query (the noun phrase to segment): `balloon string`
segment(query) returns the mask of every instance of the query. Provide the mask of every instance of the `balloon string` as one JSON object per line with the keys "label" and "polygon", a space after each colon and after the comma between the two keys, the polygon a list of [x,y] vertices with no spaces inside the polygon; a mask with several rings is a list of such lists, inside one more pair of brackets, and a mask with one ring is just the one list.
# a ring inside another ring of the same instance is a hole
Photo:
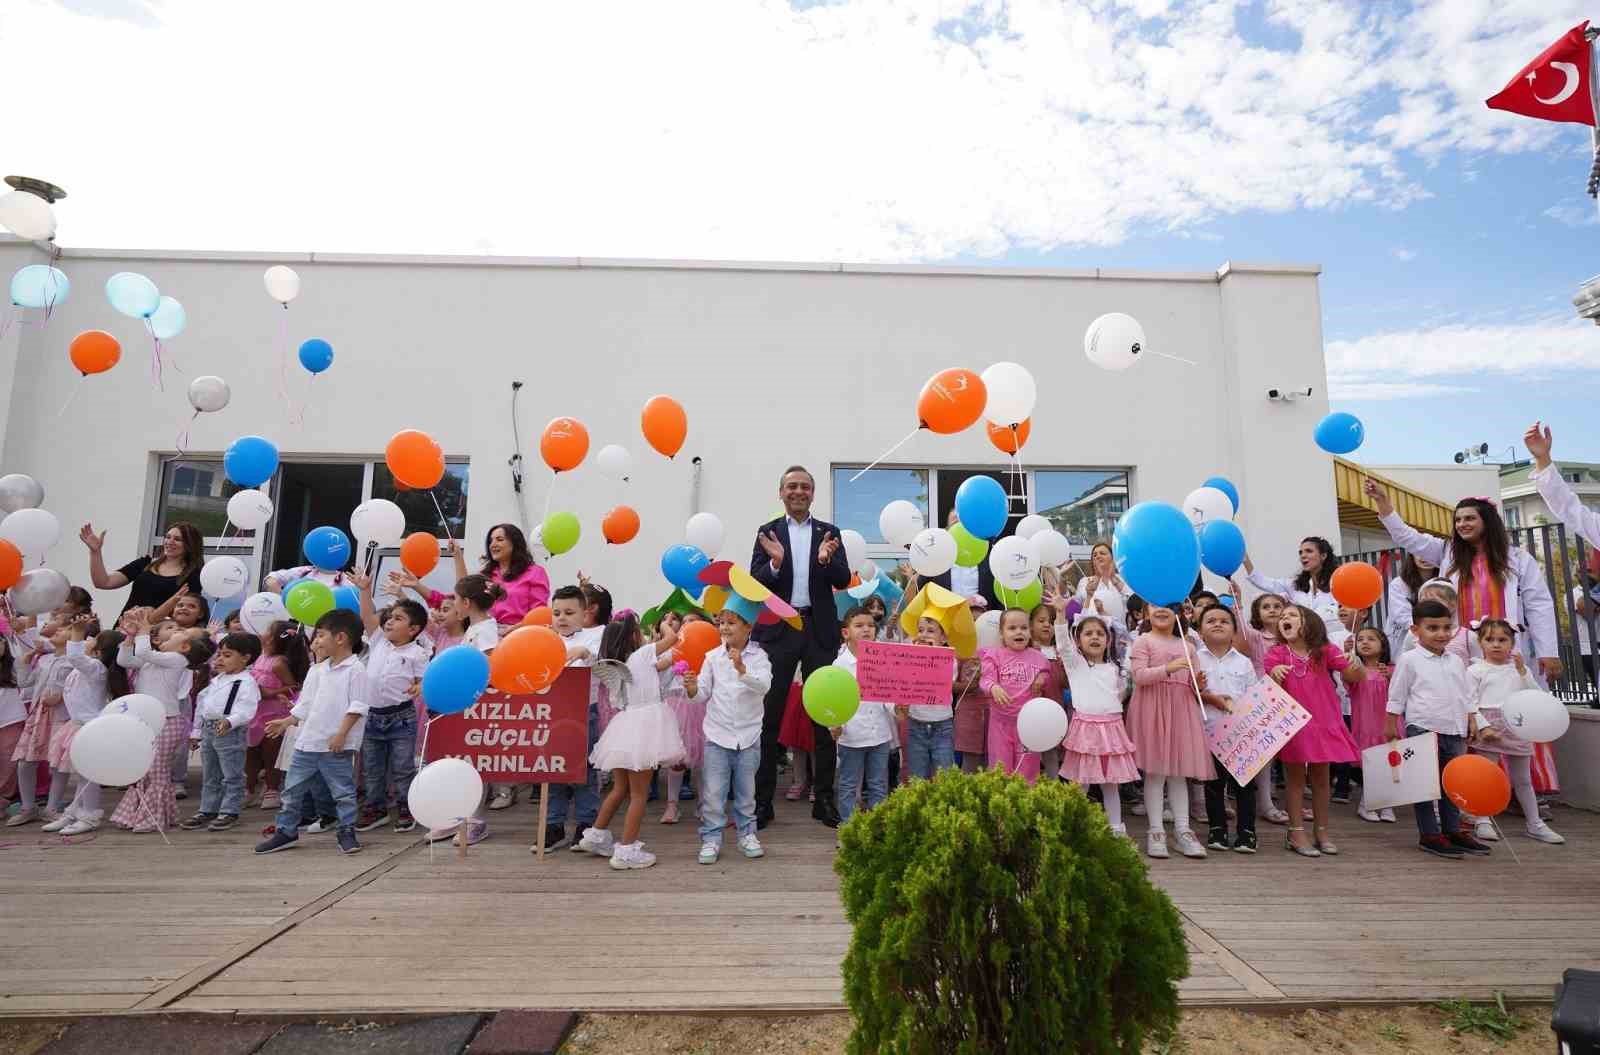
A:
{"label": "balloon string", "polygon": [[1195,361],[1158,351],[1154,351],[1156,355],[1193,366],[1198,364]]}
{"label": "balloon string", "polygon": [[193,415],[179,433],[176,439],[175,444],[179,457],[185,454],[190,435],[190,431],[194,420],[198,418],[199,412],[197,409]]}
{"label": "balloon string", "polygon": [[13,306],[12,308],[8,309],[4,317],[0,322],[0,340],[4,339],[11,328],[14,320],[20,316],[21,308]]}
{"label": "balloon string", "polygon": [[449,522],[442,510],[434,491],[431,488],[427,493],[434,504],[447,538],[453,540],[453,536]]}
{"label": "balloon string", "polygon": [[1495,818],[1491,817],[1487,818],[1499,837],[1499,841],[1511,854],[1515,863],[1520,867],[1520,860],[1516,854],[1514,848],[1509,841],[1505,839],[1503,831]]}
{"label": "balloon string", "polygon": [[162,358],[162,345],[160,339],[154,334],[153,325],[148,317],[143,320],[152,342],[152,379],[157,385],[159,390],[164,391],[163,367]]}
{"label": "balloon string", "polygon": [[66,401],[57,416],[64,416],[74,399],[83,382],[83,374],[80,378],[79,385],[73,386]]}
{"label": "balloon string", "polygon": [[546,499],[544,510],[544,519],[548,519],[553,498],[554,487],[559,475],[558,473],[553,473],[551,485],[547,490]]}
{"label": "balloon string", "polygon": [[918,426],[904,438],[896,443],[867,466],[850,478],[850,482],[854,482],[867,472],[872,469],[912,439],[924,426],[919,422]]}
{"label": "balloon string", "polygon": [[294,424],[293,404],[288,392],[287,369],[289,350],[288,315],[288,304],[283,303],[283,313],[280,317],[279,337],[280,351],[279,367],[280,397],[284,403],[290,425]]}

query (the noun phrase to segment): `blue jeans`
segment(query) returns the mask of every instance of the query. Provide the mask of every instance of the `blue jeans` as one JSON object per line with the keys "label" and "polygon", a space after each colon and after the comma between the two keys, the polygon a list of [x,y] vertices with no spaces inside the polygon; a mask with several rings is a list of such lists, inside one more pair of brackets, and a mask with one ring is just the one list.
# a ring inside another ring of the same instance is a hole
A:
{"label": "blue jeans", "polygon": [[[1424,837],[1455,834],[1460,830],[1460,809],[1446,795],[1435,802],[1423,802],[1412,805],[1419,834]],[[1465,753],[1465,737],[1441,733],[1437,735],[1439,763],[1441,773],[1449,762]],[[1406,728],[1406,737],[1426,734],[1429,730],[1408,724]]]}
{"label": "blue jeans", "polygon": [[282,806],[275,821],[278,833],[297,833],[301,820],[301,799],[318,776],[325,782],[334,801],[338,824],[341,829],[354,827],[357,819],[356,791],[354,773],[354,752],[311,752],[297,749],[286,774],[282,796]]}
{"label": "blue jeans", "polygon": [[[585,761],[585,782],[581,784],[551,783],[547,816],[547,824],[564,828],[570,804],[575,807],[576,827],[580,831],[594,824],[600,807],[599,784],[599,774]],[[588,714],[588,743],[591,752],[599,736],[598,713],[592,704]]]}
{"label": "blue jeans", "polygon": [[397,803],[402,811],[407,809],[407,793],[415,774],[416,712],[414,707],[389,715],[368,714],[362,749],[366,808],[385,813],[389,807],[388,787],[391,779],[395,787]]}
{"label": "blue jeans", "polygon": [[837,808],[842,824],[855,812],[858,795],[864,778],[865,786],[865,808],[869,809],[883,802],[888,796],[888,761],[894,743],[887,742],[870,747],[837,747]]}
{"label": "blue jeans", "polygon": [[956,765],[953,744],[953,718],[933,721],[922,721],[912,717],[909,722],[909,733],[906,748],[906,765],[911,778],[931,779],[939,769],[952,767]]}
{"label": "blue jeans", "polygon": [[308,781],[301,803],[301,818],[324,819],[331,821],[336,817],[336,807],[326,782],[318,776],[314,776]]}
{"label": "blue jeans", "polygon": [[208,814],[223,814],[236,816],[240,813],[244,792],[244,761],[248,726],[242,726],[220,735],[215,732],[213,724],[208,721],[203,724],[201,732],[201,750],[203,770],[203,784],[200,812]]}
{"label": "blue jeans", "polygon": [[741,838],[756,833],[755,802],[755,781],[761,758],[761,746],[759,742],[742,749],[729,749],[708,740],[705,745],[700,775],[700,809],[702,821],[699,830],[701,842],[721,845],[726,824],[726,806],[731,786],[736,834]]}

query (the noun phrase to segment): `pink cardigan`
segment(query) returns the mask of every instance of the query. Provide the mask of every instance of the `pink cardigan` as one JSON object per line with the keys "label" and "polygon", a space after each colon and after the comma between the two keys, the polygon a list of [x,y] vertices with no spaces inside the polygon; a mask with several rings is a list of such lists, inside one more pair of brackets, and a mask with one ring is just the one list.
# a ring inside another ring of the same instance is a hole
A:
{"label": "pink cardigan", "polygon": [[[506,596],[492,606],[490,613],[499,626],[516,627],[532,609],[548,603],[550,595],[550,587],[548,573],[536,563],[532,563],[519,577],[506,581],[501,570],[497,565],[489,577],[504,588]],[[429,607],[438,607],[446,595],[434,590],[429,596]]]}

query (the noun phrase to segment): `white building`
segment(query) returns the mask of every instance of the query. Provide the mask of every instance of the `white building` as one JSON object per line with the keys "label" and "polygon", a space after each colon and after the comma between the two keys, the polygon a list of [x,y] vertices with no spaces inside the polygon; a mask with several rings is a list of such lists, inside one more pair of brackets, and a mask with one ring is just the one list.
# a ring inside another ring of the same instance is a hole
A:
{"label": "white building", "polygon": [[[1529,528],[1560,521],[1551,512],[1530,476],[1533,464],[1525,461],[1500,468],[1498,483],[1499,493],[1508,527]],[[1557,460],[1556,469],[1586,507],[1600,511],[1600,464]]]}
{"label": "white building", "polygon": [[[109,528],[106,559],[114,567],[147,550],[174,519],[199,521],[216,552],[224,548],[220,452],[237,436],[260,433],[279,445],[283,464],[271,487],[278,511],[261,538],[227,542],[262,570],[298,563],[299,538],[321,523],[348,528],[349,511],[365,497],[394,495],[381,453],[395,431],[421,428],[443,444],[452,466],[440,499],[475,563],[487,528],[503,520],[539,523],[547,506],[579,514],[584,536],[575,551],[550,561],[554,582],[573,582],[579,569],[612,588],[620,603],[642,608],[667,592],[658,559],[696,509],[715,511],[729,528],[723,557],[748,561],[756,525],[778,514],[777,479],[788,464],[803,463],[818,477],[817,515],[877,539],[877,511],[891,498],[915,499],[941,524],[960,481],[976,470],[1006,474],[1007,464],[979,426],[950,438],[922,432],[855,485],[847,478],[912,428],[917,391],[936,370],[1014,359],[1033,371],[1039,391],[1014,512],[1052,511],[1084,521],[1080,544],[1106,531],[1127,504],[1152,498],[1176,501],[1211,474],[1231,477],[1244,496],[1239,521],[1265,571],[1289,571],[1301,536],[1338,533],[1330,463],[1311,438],[1327,408],[1317,267],[1225,265],[1213,273],[550,259],[65,250],[57,262],[73,282],[70,298],[42,322],[35,311],[0,338],[0,372],[10,396],[0,403],[0,470],[36,476],[65,530],[48,560],[80,583],[88,578],[77,526]],[[166,346],[171,360],[161,390],[150,376],[151,341],[141,323],[115,313],[104,296],[106,278],[125,269],[143,273],[187,307],[188,329]],[[536,453],[543,424],[561,414],[586,422],[593,446],[623,443],[636,459],[630,483],[609,481],[589,464],[554,480]],[[1194,366],[1152,354],[1127,373],[1106,373],[1086,362],[1081,338],[1092,318],[1124,311],[1143,323],[1150,350],[1192,359]],[[674,462],[652,452],[640,436],[640,407],[658,392],[677,397],[690,415],[689,442]],[[122,362],[108,373],[81,378],[68,362],[68,341],[85,329],[105,329],[122,341]],[[232,385],[232,404],[189,424],[188,380],[218,374]],[[617,503],[631,504],[643,518],[639,538],[623,546],[604,545],[599,521]],[[286,311],[266,296],[260,275],[273,262],[296,268],[304,289]],[[312,380],[294,350],[311,336],[331,342],[335,363]],[[37,245],[0,239],[0,275],[49,258]],[[414,528],[440,532],[431,500],[404,497]],[[1310,398],[1270,401],[1267,390],[1309,390]],[[524,457],[520,497],[507,459]],[[189,451],[175,458],[185,428]]]}

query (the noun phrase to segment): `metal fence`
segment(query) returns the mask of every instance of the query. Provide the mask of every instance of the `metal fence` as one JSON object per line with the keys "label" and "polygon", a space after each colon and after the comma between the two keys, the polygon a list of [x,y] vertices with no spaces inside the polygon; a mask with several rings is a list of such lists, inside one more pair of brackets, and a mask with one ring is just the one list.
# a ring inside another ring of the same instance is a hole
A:
{"label": "metal fence", "polygon": [[[1523,549],[1538,561],[1554,602],[1557,618],[1559,655],[1564,669],[1550,689],[1561,700],[1600,708],[1600,695],[1591,643],[1589,652],[1582,649],[1578,631],[1586,628],[1588,642],[1595,642],[1600,626],[1597,580],[1588,570],[1595,550],[1560,523],[1508,530],[1512,545]],[[1383,569],[1386,586],[1399,572],[1405,551],[1396,548],[1345,555],[1343,559],[1361,560]],[[1581,587],[1583,596],[1591,598],[1587,617],[1578,611],[1573,589]],[[1378,626],[1384,626],[1387,618],[1387,592],[1377,606]]]}

